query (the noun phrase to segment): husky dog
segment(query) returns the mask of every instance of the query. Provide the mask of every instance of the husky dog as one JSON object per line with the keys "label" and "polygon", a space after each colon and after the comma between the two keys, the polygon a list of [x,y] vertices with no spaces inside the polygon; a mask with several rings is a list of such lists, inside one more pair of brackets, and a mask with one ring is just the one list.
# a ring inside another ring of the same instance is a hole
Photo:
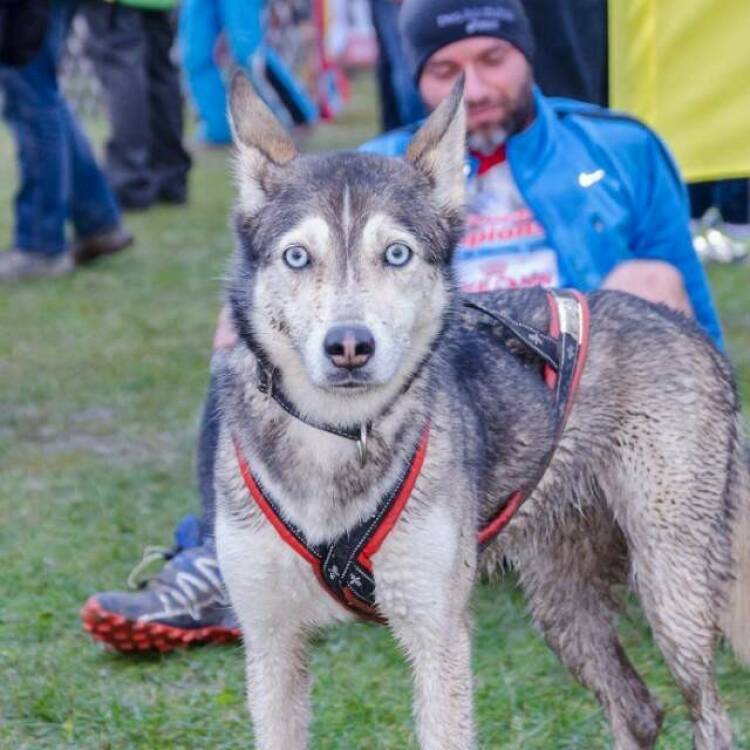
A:
{"label": "husky dog", "polygon": [[[248,701],[260,750],[298,750],[308,746],[309,697],[308,636],[313,629],[357,617],[326,591],[296,544],[323,545],[353,532],[399,482],[430,424],[426,450],[405,507],[373,558],[376,610],[405,651],[413,670],[416,731],[422,749],[445,750],[476,747],[472,703],[470,594],[479,574],[508,560],[516,565],[535,623],[563,663],[597,698],[609,720],[616,749],[652,748],[660,728],[663,712],[629,661],[617,637],[614,584],[630,581],[689,708],[698,749],[724,750],[732,746],[730,722],[716,691],[713,650],[722,632],[744,658],[750,658],[750,483],[741,414],[729,364],[693,323],[666,309],[614,291],[590,294],[590,350],[575,404],[546,471],[541,471],[557,440],[553,397],[539,374],[538,362],[513,337],[461,305],[451,271],[451,254],[462,230],[465,124],[461,86],[425,121],[403,161],[358,153],[302,156],[240,78],[232,85],[231,114],[238,155],[237,251],[228,292],[241,343],[225,358],[220,370],[221,426],[216,468],[218,557],[246,644]],[[483,295],[481,303],[544,330],[550,320],[541,289]],[[476,533],[510,493],[539,474],[541,480],[502,533],[480,551]],[[272,521],[251,486],[277,508]],[[349,438],[362,425],[359,443]]]}

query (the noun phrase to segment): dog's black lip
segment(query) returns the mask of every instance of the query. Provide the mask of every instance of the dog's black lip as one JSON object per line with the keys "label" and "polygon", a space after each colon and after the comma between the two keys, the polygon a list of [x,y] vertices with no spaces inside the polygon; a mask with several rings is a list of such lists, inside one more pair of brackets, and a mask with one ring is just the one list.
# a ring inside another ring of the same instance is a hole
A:
{"label": "dog's black lip", "polygon": [[372,384],[371,376],[367,373],[358,370],[350,371],[339,370],[339,371],[327,373],[325,387],[337,388],[342,387],[350,388],[366,387]]}
{"label": "dog's black lip", "polygon": [[367,391],[372,388],[374,384],[369,378],[355,375],[346,375],[342,372],[339,377],[335,379],[326,381],[324,388],[330,392],[345,391],[350,393]]}
{"label": "dog's black lip", "polygon": [[340,383],[332,383],[328,386],[335,389],[343,388],[341,389],[361,389],[368,388],[370,384],[364,381],[356,381],[351,380]]}

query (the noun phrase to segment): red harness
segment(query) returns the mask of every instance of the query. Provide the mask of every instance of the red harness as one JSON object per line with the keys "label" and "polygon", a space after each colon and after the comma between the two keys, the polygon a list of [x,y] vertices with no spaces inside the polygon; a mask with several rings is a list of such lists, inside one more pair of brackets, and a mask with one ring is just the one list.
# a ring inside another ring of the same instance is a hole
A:
{"label": "red harness", "polygon": [[[278,505],[263,488],[251,471],[235,437],[234,446],[241,475],[252,498],[283,540],[309,564],[322,587],[343,606],[366,619],[383,622],[376,608],[372,558],[395,525],[409,498],[422,468],[428,444],[430,427],[429,422],[424,426],[412,456],[393,489],[382,498],[374,514],[343,536],[326,544],[310,544],[301,529],[284,518]],[[472,303],[466,305],[481,311],[499,322],[545,360],[543,371],[545,382],[555,393],[558,422],[556,437],[552,449],[535,477],[523,487],[512,493],[500,507],[498,511],[478,532],[478,542],[482,548],[498,535],[537,485],[550,463],[572,407],[586,360],[589,335],[589,309],[584,296],[575,291],[546,292],[550,311],[549,335]]]}
{"label": "red harness", "polygon": [[375,514],[342,537],[327,545],[313,545],[307,541],[303,532],[293,524],[284,519],[277,505],[261,487],[249,468],[236,440],[234,446],[242,477],[253,499],[284,541],[310,564],[316,577],[326,591],[344,606],[364,618],[381,621],[374,607],[374,582],[372,558],[396,523],[410,496],[424,461],[429,435],[429,422],[423,429],[414,453],[394,489],[382,499]]}

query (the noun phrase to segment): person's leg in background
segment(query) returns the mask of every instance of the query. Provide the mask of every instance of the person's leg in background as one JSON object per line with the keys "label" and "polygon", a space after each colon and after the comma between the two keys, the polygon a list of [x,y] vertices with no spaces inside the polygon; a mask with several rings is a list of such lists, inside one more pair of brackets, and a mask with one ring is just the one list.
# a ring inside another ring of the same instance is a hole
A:
{"label": "person's leg in background", "polygon": [[691,220],[695,221],[699,221],[711,207],[715,205],[715,182],[711,181],[707,182],[698,182],[689,184],[688,188],[690,203],[690,208]]}
{"label": "person's leg in background", "polygon": [[730,179],[691,183],[689,187],[691,219],[701,219],[709,209],[714,208],[718,209],[724,222],[734,225],[742,225],[750,223],[750,180],[743,178]]}
{"label": "person's leg in background", "polygon": [[742,178],[691,183],[688,187],[691,211],[691,226],[694,236],[693,242],[697,253],[702,260],[721,263],[734,262],[747,258],[750,254],[750,180]]}
{"label": "person's leg in background", "polygon": [[[411,75],[411,68],[405,58],[398,28],[398,16],[400,4],[391,0],[371,0],[372,19],[378,40],[379,53],[378,74],[383,77],[388,76],[388,81],[381,81],[381,105],[384,130],[388,130],[415,122],[425,116],[424,107]],[[384,91],[383,84],[387,85]]]}
{"label": "person's leg in background", "polygon": [[238,66],[245,68],[249,66],[252,57],[258,48],[263,38],[263,30],[262,23],[265,0],[218,0],[222,25],[225,31],[231,56]]}
{"label": "person's leg in background", "polygon": [[183,145],[183,108],[179,72],[172,59],[171,52],[175,37],[172,11],[143,11],[142,17],[146,43],[146,69],[149,111],[150,151],[150,167],[156,190],[156,200],[176,204],[186,203],[187,198],[187,178],[191,163],[190,157]]}
{"label": "person's leg in background", "polygon": [[121,213],[114,194],[105,175],[98,166],[88,140],[66,104],[64,114],[66,123],[66,172],[67,176],[66,189],[68,196],[68,216],[74,226],[75,238],[72,248],[75,264],[85,264],[101,256],[112,254],[132,244],[133,236],[121,224]]}
{"label": "person's leg in background", "polygon": [[736,239],[745,241],[750,240],[750,180],[744,179],[730,179],[719,181],[716,186],[717,202],[723,221],[723,226],[728,235]]}
{"label": "person's leg in background", "polygon": [[262,47],[264,0],[215,0],[210,13],[203,0],[186,0],[181,19],[180,33],[185,65],[194,99],[204,126],[204,140],[209,143],[229,142],[231,138],[229,126],[226,116],[226,94],[221,76],[214,59],[215,38],[212,42],[205,33],[210,24],[199,24],[201,17],[210,15],[212,22],[217,23],[216,35],[223,31],[233,63],[247,74],[259,94],[272,109],[280,120],[290,128],[297,124],[308,124],[316,119],[318,114],[316,105],[298,83],[278,53],[269,47]]}
{"label": "person's leg in background", "polygon": [[231,141],[231,135],[226,115],[227,103],[223,79],[215,58],[215,50],[222,26],[219,4],[219,0],[184,0],[180,10],[178,35],[181,59],[185,70],[189,92],[200,121],[199,139],[207,145],[228,145]]}
{"label": "person's leg in background", "polygon": [[304,137],[306,127],[317,120],[319,116],[318,106],[300,83],[280,52],[264,42],[264,16],[265,0],[219,0],[223,25],[232,59],[247,75],[256,92],[283,125],[298,138]]}
{"label": "person's leg in background", "polygon": [[228,47],[234,64],[244,72],[258,95],[298,143],[308,134],[307,128],[320,118],[320,109],[314,98],[318,93],[311,93],[299,79],[294,68],[296,53],[293,41],[288,39],[281,45],[292,45],[287,51],[268,42],[266,25],[268,18],[265,11],[267,4],[266,0],[219,0],[222,22],[225,31]]}
{"label": "person's leg in background", "polygon": [[43,46],[31,61],[22,68],[0,68],[0,78],[4,99],[4,116],[12,131],[16,140],[20,179],[19,188],[15,198],[15,221],[13,245],[17,250],[51,259],[66,255],[65,226],[66,211],[65,200],[65,147],[66,127],[61,96],[57,86],[53,38],[60,23],[59,11],[55,10]]}
{"label": "person's leg in background", "polygon": [[0,280],[11,280],[26,277],[56,275],[73,269],[73,258],[65,239],[65,220],[70,217],[82,242],[104,243],[107,252],[113,252],[132,243],[132,237],[119,227],[119,212],[107,181],[96,163],[88,141],[61,95],[57,79],[57,66],[66,38],[72,11],[71,3],[57,2],[52,5],[50,21],[43,45],[30,62],[23,68],[0,68],[0,79],[5,99],[4,113],[16,136],[20,173],[20,187],[16,199],[16,221],[13,250],[0,255]]}
{"label": "person's leg in background", "polygon": [[88,0],[81,7],[88,26],[87,53],[92,61],[103,90],[109,115],[110,135],[106,147],[106,173],[122,207],[127,210],[140,210],[148,208],[156,198],[156,187],[150,167],[150,133],[148,87],[146,67],[146,42],[143,20],[144,11],[117,3],[107,3],[100,0]]}

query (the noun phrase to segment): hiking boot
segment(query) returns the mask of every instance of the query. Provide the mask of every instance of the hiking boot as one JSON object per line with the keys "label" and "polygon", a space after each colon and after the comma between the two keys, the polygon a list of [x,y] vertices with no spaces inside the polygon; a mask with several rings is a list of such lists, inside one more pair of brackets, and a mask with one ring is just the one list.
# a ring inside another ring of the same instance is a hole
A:
{"label": "hiking boot", "polygon": [[16,249],[12,249],[5,252],[0,253],[0,281],[15,281],[29,279],[61,276],[71,272],[75,267],[70,253],[64,252],[51,255],[39,252]]}
{"label": "hiking boot", "polygon": [[113,229],[76,239],[72,248],[73,257],[76,264],[81,265],[88,263],[100,257],[113,254],[131,245],[134,240],[133,235],[122,226],[118,226]]}
{"label": "hiking boot", "polygon": [[[191,516],[181,522],[175,535],[177,543],[173,549],[146,547],[141,561],[130,574],[127,581],[132,591],[110,591],[93,594],[80,611],[83,627],[94,639],[103,643],[109,648],[125,653],[156,651],[164,653],[187,646],[208,643],[227,643],[239,640],[240,632],[221,578],[213,544],[183,545],[179,542],[199,525],[198,519]],[[165,560],[166,564],[158,574],[145,580],[138,580],[143,570],[155,560]]]}

